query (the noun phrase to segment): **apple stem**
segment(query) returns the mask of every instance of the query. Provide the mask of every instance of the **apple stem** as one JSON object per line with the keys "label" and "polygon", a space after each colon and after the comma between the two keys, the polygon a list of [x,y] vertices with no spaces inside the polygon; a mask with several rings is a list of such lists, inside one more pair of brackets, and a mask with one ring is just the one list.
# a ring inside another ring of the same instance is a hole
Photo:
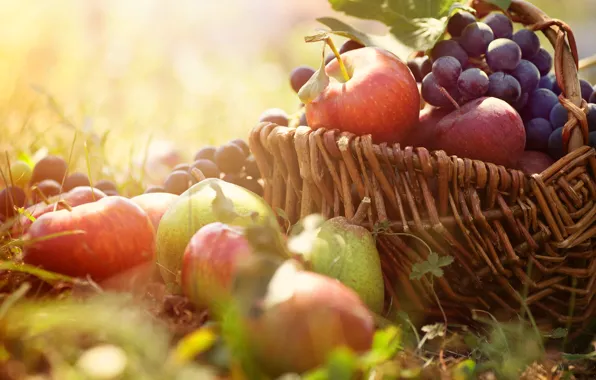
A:
{"label": "apple stem", "polygon": [[344,78],[346,82],[351,79],[349,74],[346,68],[342,58],[333,41],[330,37],[329,37],[325,39],[325,40],[328,46],[330,47],[339,63],[340,69]]}
{"label": "apple stem", "polygon": [[371,206],[371,201],[370,197],[364,197],[361,202],[357,209],[356,213],[354,215],[351,219],[350,222],[354,224],[359,225],[363,223]]}
{"label": "apple stem", "polygon": [[439,85],[439,89],[443,95],[447,97],[450,102],[455,106],[455,108],[459,110],[460,108],[459,104],[457,102],[449,93],[444,87],[440,86]]}

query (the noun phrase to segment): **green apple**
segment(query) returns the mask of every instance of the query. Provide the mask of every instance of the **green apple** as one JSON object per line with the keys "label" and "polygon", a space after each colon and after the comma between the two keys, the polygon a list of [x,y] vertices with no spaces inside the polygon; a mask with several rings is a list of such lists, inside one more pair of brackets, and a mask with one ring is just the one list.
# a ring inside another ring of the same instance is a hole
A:
{"label": "green apple", "polygon": [[229,225],[245,227],[255,222],[278,225],[274,212],[264,200],[254,193],[240,186],[215,178],[208,178],[194,185],[181,195],[171,205],[161,218],[157,232],[157,261],[162,277],[167,285],[174,291],[180,292],[180,276],[184,251],[193,236],[201,227],[214,222],[221,222]]}

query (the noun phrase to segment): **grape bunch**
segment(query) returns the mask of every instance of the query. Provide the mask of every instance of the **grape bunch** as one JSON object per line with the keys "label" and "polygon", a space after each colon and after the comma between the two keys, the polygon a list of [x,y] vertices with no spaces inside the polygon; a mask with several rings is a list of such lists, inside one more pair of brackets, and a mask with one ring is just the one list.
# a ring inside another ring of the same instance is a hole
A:
{"label": "grape bunch", "polygon": [[[163,186],[152,186],[146,189],[145,193],[160,192],[166,192],[180,195],[201,179],[200,175],[206,178],[219,178],[243,187],[261,196],[263,195],[263,187],[259,180],[261,176],[255,158],[251,153],[248,145],[243,139],[236,139],[217,147],[207,146],[197,151],[191,164],[183,163],[175,166],[165,180]],[[266,115],[282,122],[285,115],[282,110],[273,109]],[[199,174],[193,169],[199,170]]]}
{"label": "grape bunch", "polygon": [[[528,29],[520,29],[514,33],[512,21],[503,13],[493,12],[479,20],[470,12],[460,11],[451,17],[446,28],[450,38],[437,42],[428,56],[410,58],[408,65],[417,82],[421,83],[421,94],[424,101],[432,106],[443,108],[455,108],[467,102],[483,96],[495,97],[504,100],[516,109],[524,121],[526,132],[526,149],[546,152],[555,160],[563,156],[562,129],[567,120],[567,111],[559,101],[558,96],[562,93],[552,72],[553,59],[550,53],[542,47],[536,33]],[[596,138],[596,88],[582,78],[580,82],[582,98],[588,103],[588,121],[590,132],[590,146]]]}
{"label": "grape bunch", "polygon": [[[69,191],[80,186],[90,186],[90,181],[87,175],[81,172],[68,173],[68,165],[62,157],[54,155],[48,155],[39,160],[33,167],[23,161],[18,160],[12,163],[5,176],[3,172],[4,187],[0,192],[0,221],[16,216],[17,208],[26,207],[45,201],[52,197]],[[93,184],[93,187],[99,189],[109,196],[118,195],[118,187],[110,180],[102,179]]]}

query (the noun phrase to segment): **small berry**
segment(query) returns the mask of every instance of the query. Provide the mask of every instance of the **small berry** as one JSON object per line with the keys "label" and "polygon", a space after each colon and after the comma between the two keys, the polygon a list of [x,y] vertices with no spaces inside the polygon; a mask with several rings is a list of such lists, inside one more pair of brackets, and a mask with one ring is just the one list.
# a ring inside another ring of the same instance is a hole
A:
{"label": "small berry", "polygon": [[226,174],[231,173],[235,173],[239,172],[242,168],[245,160],[245,155],[241,148],[234,144],[230,143],[221,146],[217,148],[214,158],[214,161],[220,170]]}
{"label": "small berry", "polygon": [[90,186],[90,182],[88,176],[85,174],[80,172],[76,172],[69,175],[64,182],[63,188],[65,192],[79,186]]}
{"label": "small berry", "polygon": [[194,159],[195,161],[199,159],[204,159],[213,160],[214,154],[216,150],[216,148],[212,146],[206,146],[201,149],[195,154]]}
{"label": "small berry", "polygon": [[65,161],[61,157],[55,156],[50,155],[45,157],[38,162],[33,169],[31,180],[31,184],[35,184],[41,181],[47,179],[51,179],[61,184],[66,176],[67,172],[67,165]]}
{"label": "small berry", "polygon": [[169,174],[164,183],[164,187],[165,191],[170,193],[179,195],[183,193],[192,185],[192,181],[191,177],[187,171],[178,170],[173,172]]}
{"label": "small berry", "polygon": [[247,157],[250,155],[250,149],[248,144],[242,139],[234,139],[229,142],[238,145],[243,151]]}
{"label": "small berry", "polygon": [[192,164],[192,167],[200,170],[206,178],[220,178],[220,170],[216,164],[209,160],[203,159],[199,159]]}
{"label": "small berry", "polygon": [[95,183],[93,187],[102,191],[105,193],[107,191],[118,191],[117,187],[116,186],[112,181],[106,180],[99,180],[99,181]]}

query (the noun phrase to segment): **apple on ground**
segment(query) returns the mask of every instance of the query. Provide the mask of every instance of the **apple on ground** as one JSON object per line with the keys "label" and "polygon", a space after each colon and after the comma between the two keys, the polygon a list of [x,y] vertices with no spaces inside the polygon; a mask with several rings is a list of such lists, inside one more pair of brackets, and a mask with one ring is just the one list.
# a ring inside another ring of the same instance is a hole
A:
{"label": "apple on ground", "polygon": [[51,271],[75,277],[84,277],[88,276],[97,281],[104,280],[140,265],[153,261],[155,256],[155,232],[149,218],[140,206],[126,198],[118,196],[100,198],[98,201],[73,207],[71,211],[63,210],[46,213],[33,222],[24,238],[24,262]]}
{"label": "apple on ground", "polygon": [[[34,220],[47,213],[68,208],[69,207],[75,207],[84,204],[94,202],[107,196],[100,190],[89,186],[80,186],[74,188],[68,192],[52,197],[48,199],[49,203],[41,202],[31,206],[26,209],[26,213],[20,216],[18,220],[12,228],[12,237],[17,238],[27,232]],[[33,218],[32,220],[29,216]]]}
{"label": "apple on ground", "polygon": [[[417,124],[420,108],[420,95],[416,82],[407,65],[391,52],[377,47],[366,47],[339,54],[326,67],[323,60],[319,69],[299,91],[299,97],[305,105],[306,117],[309,127],[316,129],[320,128],[337,129],[359,135],[371,134],[374,141],[378,143],[382,142],[393,143],[402,141]],[[332,44],[328,38],[324,42]]]}
{"label": "apple on ground", "polygon": [[252,249],[245,235],[242,227],[230,226],[219,222],[215,222],[206,225],[199,229],[193,236],[184,253],[181,279],[183,292],[197,308],[201,309],[213,307],[217,307],[219,302],[225,302],[229,297],[233,279],[237,263],[252,254]]}
{"label": "apple on ground", "polygon": [[173,202],[177,200],[178,196],[174,194],[162,192],[156,193],[146,193],[130,198],[130,200],[134,202],[142,208],[146,212],[150,219],[155,230],[157,231],[161,218]]}
{"label": "apple on ground", "polygon": [[271,375],[278,376],[284,373],[302,373],[324,364],[331,352],[339,347],[347,347],[357,353],[367,352],[371,347],[375,330],[373,316],[355,292],[337,280],[316,273],[290,268],[285,262],[275,273],[269,283],[267,293],[260,303],[259,312],[251,313],[245,318],[245,325],[252,351],[260,364]]}
{"label": "apple on ground", "polygon": [[552,165],[555,161],[546,153],[539,151],[524,151],[522,155],[517,164],[517,169],[521,170],[527,175],[538,174],[542,172]]}
{"label": "apple on ground", "polygon": [[[238,226],[246,226],[253,223],[253,215],[259,223],[266,222],[277,225],[275,214],[268,204],[259,196],[237,185],[215,178],[210,178],[201,181],[194,185],[176,199],[161,218],[157,232],[157,260],[162,277],[171,290],[177,292],[181,290],[178,283],[181,272],[183,257],[186,248],[194,234],[202,227],[208,224],[219,221],[226,224]],[[235,213],[230,215],[229,210],[220,210],[218,206],[222,204],[234,208]]]}

